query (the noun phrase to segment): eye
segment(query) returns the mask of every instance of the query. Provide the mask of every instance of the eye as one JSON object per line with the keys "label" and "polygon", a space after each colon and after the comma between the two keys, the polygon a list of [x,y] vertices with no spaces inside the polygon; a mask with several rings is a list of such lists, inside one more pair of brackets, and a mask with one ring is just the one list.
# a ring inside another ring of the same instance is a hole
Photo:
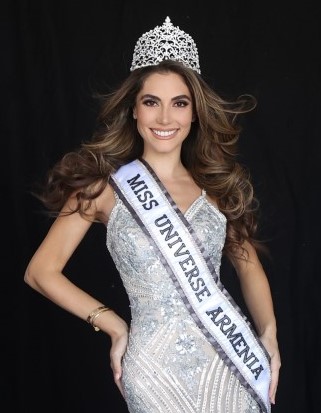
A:
{"label": "eye", "polygon": [[157,104],[158,103],[154,100],[149,98],[150,99],[147,99],[143,100],[143,104],[147,106],[156,106]]}
{"label": "eye", "polygon": [[182,107],[183,108],[189,105],[190,103],[189,101],[185,100],[178,100],[180,101],[176,101],[174,104],[174,106],[178,107]]}

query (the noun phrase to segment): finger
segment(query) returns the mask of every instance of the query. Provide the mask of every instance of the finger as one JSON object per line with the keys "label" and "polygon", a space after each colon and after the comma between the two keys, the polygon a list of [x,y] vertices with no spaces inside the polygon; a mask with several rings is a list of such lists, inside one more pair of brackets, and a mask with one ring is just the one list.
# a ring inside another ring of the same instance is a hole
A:
{"label": "finger", "polygon": [[114,381],[117,387],[121,393],[124,398],[124,394],[122,385],[121,381],[122,373],[121,362],[114,359],[111,361],[111,365],[113,373]]}
{"label": "finger", "polygon": [[122,376],[122,372],[121,359],[115,359],[115,358],[111,361],[111,365],[113,372],[115,382],[119,380],[120,380],[121,376]]}
{"label": "finger", "polygon": [[275,400],[276,392],[277,387],[276,386],[271,384],[270,386],[269,393],[269,398],[271,403],[274,404],[275,404]]}
{"label": "finger", "polygon": [[115,378],[115,381],[116,385],[123,397],[124,397],[124,393],[123,388],[121,381],[121,379],[117,379],[117,381]]}
{"label": "finger", "polygon": [[279,374],[279,369],[277,368],[273,368],[272,366],[271,373],[271,381],[269,391],[269,396],[271,403],[275,404],[275,398],[278,384]]}

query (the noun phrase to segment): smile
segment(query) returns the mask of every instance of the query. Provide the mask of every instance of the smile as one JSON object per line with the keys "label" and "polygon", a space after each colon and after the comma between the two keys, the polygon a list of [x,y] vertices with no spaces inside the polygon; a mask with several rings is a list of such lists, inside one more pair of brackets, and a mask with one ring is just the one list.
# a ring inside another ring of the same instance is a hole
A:
{"label": "smile", "polygon": [[163,137],[169,137],[173,135],[177,130],[178,129],[168,130],[169,131],[158,130],[152,129],[152,132],[158,136]]}

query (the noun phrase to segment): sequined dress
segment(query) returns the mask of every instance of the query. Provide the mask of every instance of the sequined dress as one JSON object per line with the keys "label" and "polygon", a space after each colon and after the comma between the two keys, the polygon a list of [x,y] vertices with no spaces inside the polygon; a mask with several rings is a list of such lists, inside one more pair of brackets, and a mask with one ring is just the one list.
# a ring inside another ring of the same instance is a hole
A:
{"label": "sequined dress", "polygon": [[[122,201],[116,196],[116,204],[112,211],[107,228],[107,246],[121,277],[129,298],[132,316],[128,347],[123,360],[123,385],[129,413],[256,413],[261,411],[257,404],[235,376],[223,362],[216,351],[206,339],[188,312],[172,281],[146,236]],[[207,200],[204,190],[202,194],[184,214],[213,260],[217,273],[219,274],[222,251],[225,238],[226,224],[226,217]]]}

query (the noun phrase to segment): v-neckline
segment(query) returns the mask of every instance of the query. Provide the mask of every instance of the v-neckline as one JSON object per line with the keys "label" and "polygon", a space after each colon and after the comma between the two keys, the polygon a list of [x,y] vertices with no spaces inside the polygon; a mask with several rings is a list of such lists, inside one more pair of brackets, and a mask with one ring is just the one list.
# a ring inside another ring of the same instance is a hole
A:
{"label": "v-neckline", "polygon": [[201,194],[194,199],[184,212],[180,209],[167,189],[148,162],[142,158],[138,159],[148,170],[157,182],[162,191],[174,209],[185,217],[192,208],[200,199],[204,197],[206,193],[204,189],[201,189]]}
{"label": "v-neckline", "polygon": [[178,208],[182,214],[186,217],[193,208],[201,199],[205,198],[206,193],[204,189],[203,190],[202,188],[201,193],[190,205],[185,211],[186,212],[182,212],[182,210]]}

